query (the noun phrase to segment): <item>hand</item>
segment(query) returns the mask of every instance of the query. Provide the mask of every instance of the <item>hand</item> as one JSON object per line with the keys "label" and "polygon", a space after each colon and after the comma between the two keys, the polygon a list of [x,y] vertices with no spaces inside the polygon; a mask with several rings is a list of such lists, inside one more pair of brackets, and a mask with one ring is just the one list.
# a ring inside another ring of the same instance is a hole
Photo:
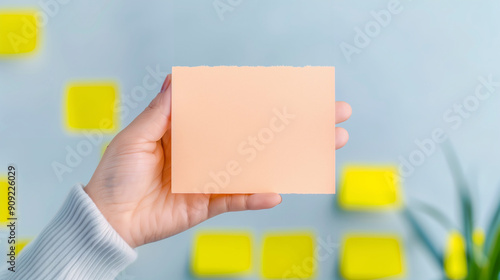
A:
{"label": "hand", "polygon": [[[161,91],[144,111],[128,126],[115,137],[107,148],[102,159],[85,190],[112,226],[129,245],[134,248],[141,245],[163,239],[186,230],[210,218],[222,213],[231,211],[254,210],[271,208],[281,203],[281,196],[277,194],[237,194],[233,195],[189,194],[172,194],[171,189],[171,132],[170,128],[171,96],[171,75],[168,75]],[[337,123],[347,120],[352,112],[350,106],[344,102],[336,102],[336,117]],[[348,139],[347,131],[342,128],[336,128],[336,149],[344,146]]]}

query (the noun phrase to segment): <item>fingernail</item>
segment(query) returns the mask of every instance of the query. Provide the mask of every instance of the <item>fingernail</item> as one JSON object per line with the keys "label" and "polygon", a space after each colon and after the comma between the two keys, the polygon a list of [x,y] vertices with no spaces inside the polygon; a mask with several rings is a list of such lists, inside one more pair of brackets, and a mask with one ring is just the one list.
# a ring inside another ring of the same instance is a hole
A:
{"label": "fingernail", "polygon": [[162,92],[164,92],[168,87],[170,83],[171,79],[171,74],[167,75],[167,76],[162,86],[161,91]]}

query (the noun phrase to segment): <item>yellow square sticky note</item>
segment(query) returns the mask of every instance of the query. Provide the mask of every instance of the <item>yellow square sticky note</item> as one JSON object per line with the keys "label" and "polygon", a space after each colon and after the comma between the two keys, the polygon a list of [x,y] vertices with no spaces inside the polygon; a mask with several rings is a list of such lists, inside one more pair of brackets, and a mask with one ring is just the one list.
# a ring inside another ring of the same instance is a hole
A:
{"label": "yellow square sticky note", "polygon": [[484,244],[486,238],[486,234],[483,229],[479,228],[475,228],[477,229],[474,229],[472,237],[473,243],[476,246],[480,248],[482,248]]}
{"label": "yellow square sticky note", "polygon": [[204,67],[173,67],[172,96],[172,192],[177,193],[304,193],[333,194],[335,190],[335,71],[333,67],[234,67],[230,66]]}
{"label": "yellow square sticky note", "polygon": [[401,192],[398,176],[398,172],[396,166],[359,166],[349,165],[344,168],[341,186],[339,190],[338,203],[342,208],[350,210],[372,210],[397,208],[402,205]]}
{"label": "yellow square sticky note", "polygon": [[452,231],[449,235],[445,251],[444,258],[444,267],[447,278],[455,280],[464,279],[467,275],[468,271],[467,267],[466,248],[465,241],[463,237],[460,232],[456,231]]}
{"label": "yellow square sticky note", "polygon": [[9,185],[8,182],[7,177],[0,177],[0,225],[8,222],[8,218],[10,217],[8,207],[8,194],[9,190],[8,189]]}
{"label": "yellow square sticky note", "polygon": [[98,130],[98,132],[109,133],[115,132],[119,127],[118,100],[118,95],[117,84],[110,82],[87,82],[83,83],[72,83],[68,85],[66,90],[65,113],[66,125],[70,131]]}
{"label": "yellow square sticky note", "polygon": [[264,237],[262,252],[262,277],[269,279],[310,279],[315,274],[316,266],[316,262],[313,255],[315,246],[313,234],[308,233],[273,233]]}
{"label": "yellow square sticky note", "polygon": [[398,237],[394,236],[371,235],[359,234],[353,234],[347,236],[344,240],[342,246],[340,269],[341,274],[345,279],[352,280],[385,279],[386,277],[399,278],[403,278],[405,274],[405,266],[403,249]]}
{"label": "yellow square sticky note", "polygon": [[32,241],[32,238],[18,238],[16,241],[15,254],[18,255],[21,251],[21,250],[25,248],[28,243]]}
{"label": "yellow square sticky note", "polygon": [[36,12],[32,11],[0,11],[0,55],[10,55],[28,53],[33,51],[36,49],[38,40],[38,26],[36,16]]}
{"label": "yellow square sticky note", "polygon": [[246,232],[223,232],[207,231],[198,233],[195,238],[194,247],[194,251],[192,257],[192,268],[194,275],[202,277],[212,277],[216,276],[225,277],[231,277],[248,274],[250,272],[252,264],[252,246],[251,235]]}

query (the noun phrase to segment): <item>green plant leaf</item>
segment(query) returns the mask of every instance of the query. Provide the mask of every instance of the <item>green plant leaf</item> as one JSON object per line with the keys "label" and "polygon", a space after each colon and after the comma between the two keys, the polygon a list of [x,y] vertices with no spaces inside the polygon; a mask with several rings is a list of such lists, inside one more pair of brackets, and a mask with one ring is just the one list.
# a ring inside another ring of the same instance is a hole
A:
{"label": "green plant leaf", "polygon": [[466,248],[468,267],[468,275],[467,279],[478,279],[476,277],[479,272],[479,268],[477,260],[474,253],[472,236],[474,227],[473,222],[473,211],[470,192],[467,182],[458,158],[454,150],[450,141],[448,141],[442,144],[442,148],[453,178],[454,182],[459,194],[462,216],[463,228],[463,232],[466,243]]}
{"label": "green plant leaf", "polygon": [[[486,235],[486,239],[484,245],[484,250],[486,254],[490,254],[489,253],[490,248],[492,248],[492,244],[495,240],[495,238],[497,235],[498,228],[500,227],[500,203],[496,206],[496,210],[493,215],[487,228]],[[496,200],[500,202],[500,199]]]}
{"label": "green plant leaf", "polygon": [[491,246],[489,249],[488,260],[488,264],[484,268],[481,275],[481,280],[497,280],[500,272],[500,227],[497,227],[491,242]]}
{"label": "green plant leaf", "polygon": [[425,202],[416,200],[413,200],[412,203],[411,207],[415,209],[417,209],[425,213],[429,216],[435,220],[448,232],[454,229],[458,230],[459,228],[449,219],[443,213],[433,206]]}
{"label": "green plant leaf", "polygon": [[414,230],[425,246],[429,251],[434,258],[438,265],[442,267],[444,262],[442,253],[441,255],[433,244],[428,235],[424,230],[413,214],[409,209],[405,208],[403,211],[403,214],[407,219]]}

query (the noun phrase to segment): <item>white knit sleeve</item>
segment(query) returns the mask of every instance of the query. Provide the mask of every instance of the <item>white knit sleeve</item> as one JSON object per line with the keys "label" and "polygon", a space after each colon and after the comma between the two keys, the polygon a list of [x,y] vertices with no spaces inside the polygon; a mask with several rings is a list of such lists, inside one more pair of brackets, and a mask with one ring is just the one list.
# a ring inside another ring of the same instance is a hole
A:
{"label": "white knit sleeve", "polygon": [[0,272],[0,279],[24,279],[28,280],[37,279],[70,279],[74,280],[93,279],[113,279],[138,257],[136,251],[128,245],[110,225],[84,190],[82,185],[77,185],[71,191],[61,208],[56,215],[40,234],[29,244],[23,249],[17,258],[15,272],[11,272],[4,266]]}

